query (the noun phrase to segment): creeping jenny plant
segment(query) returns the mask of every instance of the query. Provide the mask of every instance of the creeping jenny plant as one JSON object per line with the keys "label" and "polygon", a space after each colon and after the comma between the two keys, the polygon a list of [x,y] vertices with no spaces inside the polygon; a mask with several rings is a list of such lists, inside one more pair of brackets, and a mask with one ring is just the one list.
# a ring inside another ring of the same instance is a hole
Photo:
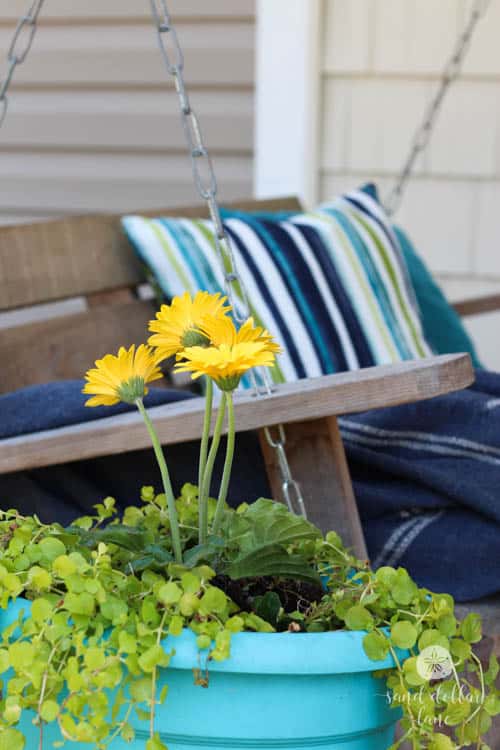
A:
{"label": "creeping jenny plant", "polygon": [[[133,740],[132,718],[136,715],[148,731],[145,750],[165,750],[158,731],[157,713],[167,694],[158,688],[159,670],[167,668],[178,637],[186,627],[196,634],[199,649],[207,654],[208,673],[194,672],[197,684],[209,686],[211,660],[230,659],[231,634],[243,631],[327,632],[345,628],[365,631],[364,648],[374,665],[391,653],[395,666],[383,672],[392,704],[402,709],[403,738],[391,747],[395,750],[406,740],[414,750],[452,750],[465,747],[488,750],[482,739],[500,709],[500,693],[495,686],[499,668],[495,656],[483,667],[473,648],[481,639],[481,622],[477,614],[457,621],[452,597],[417,587],[405,569],[385,567],[373,572],[366,563],[353,557],[333,530],[324,536],[313,525],[274,502],[262,499],[234,510],[226,504],[235,440],[233,393],[242,375],[253,366],[272,366],[278,347],[268,332],[248,321],[237,331],[229,316],[225,298],[201,292],[193,299],[187,294],[162,307],[151,327],[149,346],[119,350],[118,356],[106,355],[87,375],[88,406],[123,402],[135,404],[145,420],[159,464],[163,493],[144,487],[139,507],[129,507],[119,518],[112,497],[97,505],[95,516],[79,518],[71,527],[41,523],[37,517],[24,517],[14,510],[0,512],[0,607],[19,599],[25,610],[0,636],[0,671],[3,680],[0,698],[0,750],[23,750],[26,744],[19,722],[28,714],[38,728],[38,750],[46,749],[45,726],[56,723],[63,742],[80,742],[104,750],[117,738]],[[148,383],[160,377],[159,362],[175,354],[178,368],[206,378],[206,412],[202,434],[197,486],[187,484],[175,500],[165,457],[144,403]],[[212,472],[227,412],[228,436],[223,476],[217,498],[211,498]],[[210,434],[214,382],[222,392],[212,440]],[[448,653],[451,667],[442,674],[432,671],[434,654]],[[431,649],[429,676],[421,669],[422,652]]]}

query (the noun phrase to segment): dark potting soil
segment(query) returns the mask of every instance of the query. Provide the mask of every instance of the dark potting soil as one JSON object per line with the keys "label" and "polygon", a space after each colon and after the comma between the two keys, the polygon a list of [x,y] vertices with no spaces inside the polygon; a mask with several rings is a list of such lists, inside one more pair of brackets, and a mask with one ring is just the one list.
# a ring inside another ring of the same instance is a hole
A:
{"label": "dark potting soil", "polygon": [[[296,612],[304,614],[310,609],[311,605],[320,601],[325,593],[320,585],[296,580],[277,580],[270,577],[249,578],[235,581],[225,575],[219,575],[212,579],[213,584],[225,592],[243,611],[254,612],[268,621],[279,630],[289,630],[300,632],[303,628],[286,615]],[[274,600],[279,599],[279,603],[285,614],[276,620],[271,616],[266,616],[266,612],[262,605],[263,596],[274,594]]]}

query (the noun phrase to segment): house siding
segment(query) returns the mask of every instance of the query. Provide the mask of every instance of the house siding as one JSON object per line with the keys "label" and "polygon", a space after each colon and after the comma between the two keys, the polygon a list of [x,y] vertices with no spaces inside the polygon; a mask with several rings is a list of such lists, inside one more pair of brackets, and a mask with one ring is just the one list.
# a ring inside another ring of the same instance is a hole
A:
{"label": "house siding", "polygon": [[[438,84],[439,75],[470,12],[470,0],[323,0],[323,27],[321,78],[321,132],[318,183],[319,196],[324,200],[345,189],[367,181],[376,181],[383,197],[387,195],[407,155],[416,128]],[[497,31],[500,26],[500,0],[493,0],[486,17],[480,22],[460,78],[448,94],[429,147],[419,161],[396,220],[409,232],[416,246],[453,300],[500,291],[500,60]],[[489,366],[500,368],[500,353],[495,345],[498,313],[467,321]]]}
{"label": "house siding", "polygon": [[[46,0],[40,18],[40,27],[28,59],[16,72],[10,95],[8,116],[0,133],[0,223],[8,223],[73,213],[100,211],[126,211],[186,204],[198,202],[178,111],[177,97],[164,69],[152,23],[147,11],[149,4],[130,0],[88,0],[84,3],[69,3],[65,0]],[[185,69],[193,106],[197,111],[217,169],[222,198],[235,199],[252,195],[254,65],[254,0],[171,0],[171,10],[185,54]],[[0,49],[7,50],[17,18],[25,11],[26,0],[9,0],[0,11]]]}

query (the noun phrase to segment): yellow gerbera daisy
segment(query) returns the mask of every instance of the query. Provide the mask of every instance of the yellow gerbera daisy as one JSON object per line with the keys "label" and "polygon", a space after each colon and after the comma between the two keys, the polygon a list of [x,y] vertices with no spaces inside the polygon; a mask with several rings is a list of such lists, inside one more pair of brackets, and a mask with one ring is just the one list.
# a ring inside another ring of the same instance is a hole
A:
{"label": "yellow gerbera daisy", "polygon": [[213,379],[222,391],[232,391],[238,386],[241,376],[251,368],[259,366],[271,367],[274,363],[276,354],[280,348],[265,329],[254,327],[251,318],[237,331],[231,320],[227,319],[220,321],[206,320],[202,325],[202,330],[216,346],[204,347],[197,346],[185,348],[178,356],[180,360],[176,365],[176,372],[192,372],[193,380],[205,374]]}
{"label": "yellow gerbera daisy", "polygon": [[85,405],[90,407],[115,405],[121,401],[131,404],[149,393],[145,384],[162,378],[162,373],[158,366],[160,359],[158,355],[145,345],[141,345],[136,349],[134,345],[127,350],[123,346],[119,351],[117,356],[109,354],[95,362],[96,367],[88,371],[85,377],[87,381],[83,389],[83,394],[93,394]]}
{"label": "yellow gerbera daisy", "polygon": [[200,291],[193,298],[187,292],[181,296],[175,297],[170,305],[163,305],[156,316],[156,320],[150,322],[149,329],[154,334],[149,339],[148,343],[157,348],[159,355],[164,359],[178,353],[188,346],[205,346],[209,344],[207,337],[200,329],[201,322],[205,319],[222,320],[232,308],[225,304],[228,300],[220,294],[210,294],[205,291]]}
{"label": "yellow gerbera daisy", "polygon": [[248,342],[258,343],[264,345],[269,352],[280,353],[281,349],[279,345],[274,341],[270,333],[265,329],[255,325],[252,316],[237,330],[232,320],[228,317],[220,319],[208,318],[204,319],[200,325],[200,329],[207,337],[210,341],[212,346],[219,347],[223,345],[232,347],[236,344]]}

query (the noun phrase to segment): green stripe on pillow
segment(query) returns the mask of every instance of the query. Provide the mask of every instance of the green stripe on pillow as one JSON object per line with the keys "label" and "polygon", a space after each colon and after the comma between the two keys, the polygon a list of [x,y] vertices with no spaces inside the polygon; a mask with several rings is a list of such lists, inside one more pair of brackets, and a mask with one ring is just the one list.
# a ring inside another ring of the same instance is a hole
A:
{"label": "green stripe on pillow", "polygon": [[[312,213],[272,216],[224,212],[224,222],[238,269],[247,290],[252,313],[257,323],[269,329],[281,344],[284,352],[272,377],[277,381],[286,381],[431,355],[431,348],[424,337],[415,295],[399,244],[390,224],[376,201],[362,191],[353,191]],[[167,299],[187,290],[192,293],[201,288],[212,292],[223,291],[223,271],[217,254],[211,221],[167,218],[147,219],[138,216],[123,218],[123,225],[138,254],[154,276]]]}

